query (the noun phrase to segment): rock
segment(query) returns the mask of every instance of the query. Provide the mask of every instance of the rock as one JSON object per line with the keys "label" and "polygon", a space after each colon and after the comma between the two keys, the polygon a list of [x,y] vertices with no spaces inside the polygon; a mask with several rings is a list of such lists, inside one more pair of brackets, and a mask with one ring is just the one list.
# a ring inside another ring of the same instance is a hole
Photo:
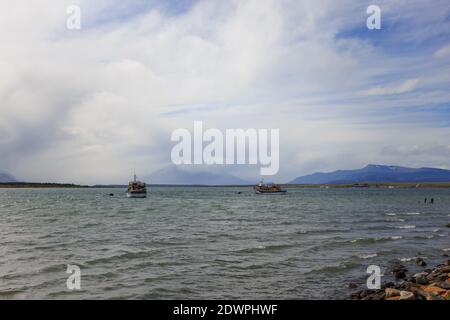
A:
{"label": "rock", "polygon": [[430,300],[430,294],[424,291],[419,288],[415,287],[411,287],[411,292],[413,292],[416,297],[421,300]]}
{"label": "rock", "polygon": [[385,290],[385,294],[387,298],[398,296],[400,296],[400,292],[402,291],[392,288],[386,288]]}
{"label": "rock", "polygon": [[424,276],[423,275],[416,278],[416,283],[422,285],[428,285],[429,283],[428,279]]}
{"label": "rock", "polygon": [[446,290],[450,290],[450,281],[442,281],[436,284],[436,285],[441,288]]}
{"label": "rock", "polygon": [[350,296],[350,299],[354,300],[358,300],[362,297],[360,297],[360,293],[358,292],[354,292],[356,293],[352,293]]}
{"label": "rock", "polygon": [[406,273],[403,271],[399,270],[397,271],[393,271],[393,274],[395,278],[395,279],[399,280],[397,279],[402,279],[406,278]]}
{"label": "rock", "polygon": [[442,276],[443,275],[442,270],[439,266],[432,271],[432,272],[427,275],[427,279],[431,281],[433,281],[437,279],[440,279]]}
{"label": "rock", "polygon": [[383,300],[385,296],[385,294],[384,290],[378,289],[380,290],[362,290],[358,292],[351,295],[351,299],[358,300]]}
{"label": "rock", "polygon": [[412,284],[407,281],[403,281],[396,287],[401,291],[408,291],[413,284]]}
{"label": "rock", "polygon": [[402,271],[406,272],[408,271],[406,267],[400,264],[398,265],[397,265],[392,268],[392,272],[398,271]]}
{"label": "rock", "polygon": [[397,265],[392,268],[392,273],[394,276],[396,280],[402,279],[406,278],[406,272],[408,271],[405,266],[401,265]]}
{"label": "rock", "polygon": [[427,272],[425,271],[414,274],[413,277],[416,278],[423,276],[427,276],[431,271],[430,269],[430,272]]}
{"label": "rock", "polygon": [[426,263],[422,258],[418,257],[419,258],[416,258],[415,262],[418,266],[422,266],[423,267],[427,265]]}
{"label": "rock", "polygon": [[406,291],[400,291],[400,300],[414,300],[415,298],[414,294],[412,292]]}
{"label": "rock", "polygon": [[378,293],[377,293],[372,296],[372,300],[383,300],[385,297],[386,296],[384,292],[383,291]]}
{"label": "rock", "polygon": [[408,277],[407,281],[411,283],[416,283],[416,277],[415,276],[411,276],[409,277]]}
{"label": "rock", "polygon": [[421,289],[426,292],[440,294],[446,293],[447,290],[440,288],[436,286],[422,286]]}
{"label": "rock", "polygon": [[[445,262],[432,269],[426,269],[422,272],[417,273],[412,276],[406,277],[407,269],[401,265],[396,265],[391,269],[397,281],[384,284],[377,290],[360,290],[350,295],[350,298],[354,300],[443,300],[450,300],[450,260],[446,260]],[[355,288],[359,286],[351,282],[346,284],[346,288]],[[418,259],[416,261],[420,266],[423,262]]]}
{"label": "rock", "polygon": [[346,288],[350,288],[353,289],[358,287],[358,285],[354,283],[351,282],[346,284]]}
{"label": "rock", "polygon": [[448,228],[450,228],[450,223],[449,223],[445,226]]}

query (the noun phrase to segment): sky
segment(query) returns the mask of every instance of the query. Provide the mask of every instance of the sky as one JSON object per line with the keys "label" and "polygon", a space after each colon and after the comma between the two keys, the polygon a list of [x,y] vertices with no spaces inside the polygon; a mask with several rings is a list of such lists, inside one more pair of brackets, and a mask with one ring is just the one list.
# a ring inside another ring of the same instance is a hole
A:
{"label": "sky", "polygon": [[[378,1],[262,0],[199,1],[87,0],[0,0],[0,167],[0,171],[10,172],[20,180],[41,182],[106,183],[126,183],[134,171],[144,177],[171,164],[171,133],[178,128],[192,129],[194,120],[202,120],[206,128],[276,128],[280,130],[280,171],[272,180],[284,182],[311,172],[358,168],[370,163],[409,166],[450,168],[450,2],[446,0],[419,1],[413,0]],[[227,166],[214,169],[252,180],[259,179],[257,166]],[[377,4],[381,10],[381,30],[369,30],[366,26],[367,6]],[[81,30],[69,30],[66,26],[68,5],[78,5],[81,10]]]}

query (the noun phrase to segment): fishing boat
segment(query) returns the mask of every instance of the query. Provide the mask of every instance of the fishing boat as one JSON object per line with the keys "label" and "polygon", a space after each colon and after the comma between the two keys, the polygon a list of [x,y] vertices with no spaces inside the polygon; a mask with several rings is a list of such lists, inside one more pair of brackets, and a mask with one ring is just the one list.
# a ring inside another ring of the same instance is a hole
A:
{"label": "fishing boat", "polygon": [[145,183],[138,180],[137,181],[136,173],[134,176],[134,180],[129,182],[128,187],[127,193],[127,197],[132,198],[144,198],[147,196],[147,192],[146,185]]}
{"label": "fishing boat", "polygon": [[258,194],[272,194],[277,195],[284,194],[288,191],[282,189],[278,184],[264,184],[264,182],[262,180],[258,185],[254,186],[255,193]]}

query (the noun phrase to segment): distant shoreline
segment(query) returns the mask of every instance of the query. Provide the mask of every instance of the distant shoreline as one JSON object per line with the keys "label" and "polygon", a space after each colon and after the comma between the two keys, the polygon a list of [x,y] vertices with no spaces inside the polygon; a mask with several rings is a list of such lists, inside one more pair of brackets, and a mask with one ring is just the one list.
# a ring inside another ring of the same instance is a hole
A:
{"label": "distant shoreline", "polygon": [[[335,188],[352,188],[356,189],[365,188],[388,189],[433,188],[450,188],[450,181],[448,182],[376,182],[366,183],[344,184],[280,184],[282,188],[292,189],[293,188],[316,188],[320,189]],[[0,183],[0,188],[126,188],[126,185],[94,185],[90,186],[86,185],[80,185],[68,183],[42,183],[20,182],[10,182],[6,183]],[[148,184],[148,186],[152,187],[236,187],[253,187],[253,185],[188,185],[166,184]]]}
{"label": "distant shoreline", "polygon": [[89,186],[80,185],[65,183],[41,183],[19,182],[8,182],[6,183],[0,183],[0,188],[89,188]]}

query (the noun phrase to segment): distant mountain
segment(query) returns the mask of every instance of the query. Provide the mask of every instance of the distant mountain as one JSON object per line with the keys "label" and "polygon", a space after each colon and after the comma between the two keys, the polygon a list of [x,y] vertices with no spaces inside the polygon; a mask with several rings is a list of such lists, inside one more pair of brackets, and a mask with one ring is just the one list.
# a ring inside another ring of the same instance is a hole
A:
{"label": "distant mountain", "polygon": [[196,169],[189,169],[185,167],[170,165],[152,174],[144,179],[144,180],[150,184],[162,184],[185,185],[247,185],[252,183],[236,177],[230,174],[224,173],[210,172],[206,170]]}
{"label": "distant mountain", "polygon": [[292,184],[328,184],[351,183],[374,182],[443,182],[450,181],[450,170],[439,169],[435,168],[410,168],[397,166],[377,165],[370,164],[361,169],[351,170],[342,170],[326,173],[322,173],[320,172],[299,177],[289,182]]}
{"label": "distant mountain", "polygon": [[17,181],[13,176],[8,173],[4,172],[0,172],[0,183],[11,182],[17,182]]}

